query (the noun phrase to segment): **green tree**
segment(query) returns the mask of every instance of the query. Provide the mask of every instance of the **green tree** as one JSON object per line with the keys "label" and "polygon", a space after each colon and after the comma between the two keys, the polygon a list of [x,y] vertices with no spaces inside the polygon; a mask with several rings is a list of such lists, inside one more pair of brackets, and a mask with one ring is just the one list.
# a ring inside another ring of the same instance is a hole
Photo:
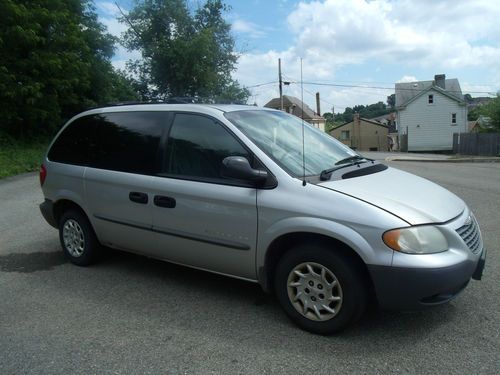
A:
{"label": "green tree", "polygon": [[387,96],[387,106],[392,109],[396,108],[395,107],[395,94],[390,94],[392,95]]}
{"label": "green tree", "polygon": [[467,117],[468,121],[474,121],[478,119],[480,114],[480,108],[476,107],[475,108],[469,109],[467,113]]}
{"label": "green tree", "polygon": [[361,105],[359,106],[355,106],[353,109],[354,111],[359,113],[361,117],[368,118],[372,118],[384,115],[390,112],[390,108],[388,110],[386,104],[382,102],[378,102],[378,103],[371,104],[366,106]]}
{"label": "green tree", "polygon": [[367,118],[369,119],[387,114],[391,112],[391,108],[387,108],[386,104],[382,102],[371,104],[366,106],[364,105],[356,105],[353,107],[346,107],[343,113],[338,113],[334,115],[334,121],[335,125],[353,121],[355,113],[359,113],[360,117]]}
{"label": "green tree", "polygon": [[161,99],[169,97],[200,97],[217,100],[245,102],[249,95],[248,90],[242,88],[231,78],[237,59],[234,49],[234,40],[230,32],[230,25],[223,19],[223,13],[229,9],[221,0],[208,0],[192,14],[188,11],[187,0],[144,0],[136,5],[127,16],[122,17],[121,21],[129,24],[129,29],[125,32],[123,40],[128,49],[141,51],[142,59],[128,62],[127,66],[132,75],[136,77],[136,85],[145,99]]}
{"label": "green tree", "polygon": [[114,69],[110,61],[113,56],[117,39],[108,33],[105,26],[99,22],[93,3],[89,0],[83,0],[84,10],[81,18],[83,38],[87,47],[86,54],[83,59],[90,64],[90,69],[88,91],[82,93],[89,107],[90,106],[101,105],[109,103],[134,100],[138,100],[139,96],[133,88],[131,79],[126,76],[125,72]]}
{"label": "green tree", "polygon": [[65,119],[87,107],[102,104],[109,100],[136,96],[127,86],[128,82],[123,75],[114,71],[109,61],[114,49],[114,39],[106,33],[103,25],[98,22],[97,16],[90,0],[1,0],[0,5],[0,130],[20,138],[32,137],[44,132],[54,131]]}
{"label": "green tree", "polygon": [[488,103],[478,108],[479,114],[490,118],[491,120],[490,125],[492,127],[485,130],[491,132],[496,132],[500,131],[500,93],[497,93],[497,96]]}
{"label": "green tree", "polygon": [[344,123],[353,121],[354,115],[355,112],[353,108],[349,107],[346,107],[343,114],[337,114],[335,117],[336,122],[340,122]]}
{"label": "green tree", "polygon": [[323,114],[323,116],[326,120],[326,122],[325,131],[328,133],[333,129],[335,125],[334,114],[329,112],[327,112]]}

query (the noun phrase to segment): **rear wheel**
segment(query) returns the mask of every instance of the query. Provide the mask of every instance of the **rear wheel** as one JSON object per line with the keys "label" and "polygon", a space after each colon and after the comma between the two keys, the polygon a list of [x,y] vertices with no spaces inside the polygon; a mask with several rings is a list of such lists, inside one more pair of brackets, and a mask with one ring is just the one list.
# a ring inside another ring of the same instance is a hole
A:
{"label": "rear wheel", "polygon": [[285,254],[278,264],[275,276],[275,290],[279,301],[288,316],[300,327],[310,332],[322,334],[329,334],[339,331],[361,316],[366,306],[367,298],[366,287],[362,276],[353,260],[342,254],[336,253],[334,249],[328,249],[320,245],[298,245]]}
{"label": "rear wheel", "polygon": [[100,246],[92,227],[85,215],[76,210],[71,209],[65,212],[61,217],[59,225],[59,235],[62,248],[65,255],[72,263],[81,266],[86,266],[92,263],[96,260]]}

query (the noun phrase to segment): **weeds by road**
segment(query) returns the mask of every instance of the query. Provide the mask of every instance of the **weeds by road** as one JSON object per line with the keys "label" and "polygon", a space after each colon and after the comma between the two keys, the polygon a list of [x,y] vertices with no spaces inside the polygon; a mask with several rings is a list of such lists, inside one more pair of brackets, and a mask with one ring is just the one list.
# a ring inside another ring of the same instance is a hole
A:
{"label": "weeds by road", "polygon": [[45,137],[40,139],[29,141],[20,141],[4,136],[0,135],[0,179],[17,174],[38,170],[44,154],[46,152],[50,139]]}

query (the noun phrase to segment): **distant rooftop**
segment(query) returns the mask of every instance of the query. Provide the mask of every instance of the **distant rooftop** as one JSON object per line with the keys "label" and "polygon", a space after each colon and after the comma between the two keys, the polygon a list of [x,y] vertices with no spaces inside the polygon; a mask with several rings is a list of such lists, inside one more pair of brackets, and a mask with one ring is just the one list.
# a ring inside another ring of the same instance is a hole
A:
{"label": "distant rooftop", "polygon": [[[283,95],[283,107],[285,111],[294,115],[305,120],[324,120],[324,118],[316,113],[308,106],[299,99],[293,96]],[[280,109],[280,97],[271,100],[263,106],[265,107],[276,109]],[[303,117],[302,114],[302,107],[303,109]]]}
{"label": "distant rooftop", "polygon": [[459,101],[463,102],[464,100],[458,79],[455,78],[446,80],[444,75],[436,75],[434,80],[413,82],[395,83],[396,107],[400,107],[405,105],[415,97],[432,88],[449,96]]}

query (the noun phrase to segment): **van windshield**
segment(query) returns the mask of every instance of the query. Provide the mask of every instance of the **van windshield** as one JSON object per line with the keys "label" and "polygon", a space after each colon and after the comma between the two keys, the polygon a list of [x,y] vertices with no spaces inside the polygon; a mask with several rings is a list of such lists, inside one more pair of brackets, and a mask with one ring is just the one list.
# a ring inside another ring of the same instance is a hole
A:
{"label": "van windshield", "polygon": [[[279,111],[255,110],[244,110],[224,113],[225,117],[248,137],[262,150],[295,177],[302,176],[303,172],[302,139],[302,120],[292,115]],[[304,121],[305,175],[310,176],[319,175],[322,171],[332,167],[341,160],[357,155],[357,153],[335,139]]]}

